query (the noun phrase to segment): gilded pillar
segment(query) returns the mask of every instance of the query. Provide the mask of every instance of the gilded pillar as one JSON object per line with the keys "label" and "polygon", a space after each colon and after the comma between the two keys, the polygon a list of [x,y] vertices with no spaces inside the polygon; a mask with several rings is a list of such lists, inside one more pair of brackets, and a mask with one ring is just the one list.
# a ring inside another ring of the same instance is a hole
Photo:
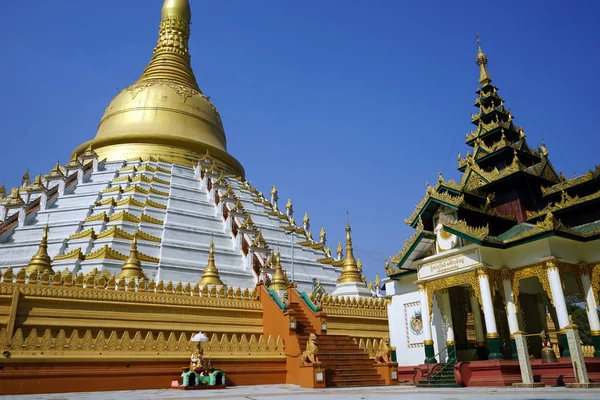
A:
{"label": "gilded pillar", "polygon": [[490,354],[489,355],[489,360],[500,360],[504,358],[501,352],[500,353],[501,344],[495,319],[494,310],[489,277],[485,269],[482,268],[477,271],[478,279],[482,300],[483,309],[487,332],[487,343]]}
{"label": "gilded pillar", "polygon": [[552,301],[556,312],[559,324],[559,341],[563,350],[561,356],[564,357],[570,357],[570,353],[564,329],[571,324],[570,322],[565,299],[561,280],[560,273],[558,268],[553,260],[546,261],[546,273],[547,275],[552,297]]}
{"label": "gilded pillar", "polygon": [[423,340],[425,355],[425,364],[436,364],[434,345],[431,326],[428,300],[427,289],[425,285],[420,282],[418,285],[421,302],[421,314],[423,326],[424,342]]}
{"label": "gilded pillar", "polygon": [[597,310],[598,304],[595,298],[596,296],[593,290],[590,275],[588,269],[581,269],[581,280],[583,288],[586,305],[586,310],[590,327],[590,330],[594,347],[594,357],[600,357],[600,321]]}
{"label": "gilded pillar", "polygon": [[452,313],[450,300],[449,293],[447,289],[446,289],[439,292],[439,297],[441,305],[442,313],[442,322],[446,330],[446,337],[447,359],[447,363],[454,363],[458,360],[456,358],[455,339],[454,330],[452,318]]}
{"label": "gilded pillar", "polygon": [[473,319],[476,338],[477,353],[479,360],[483,360],[487,359],[487,351],[484,332],[481,316],[480,304],[472,288],[469,290],[470,298],[471,310]]}

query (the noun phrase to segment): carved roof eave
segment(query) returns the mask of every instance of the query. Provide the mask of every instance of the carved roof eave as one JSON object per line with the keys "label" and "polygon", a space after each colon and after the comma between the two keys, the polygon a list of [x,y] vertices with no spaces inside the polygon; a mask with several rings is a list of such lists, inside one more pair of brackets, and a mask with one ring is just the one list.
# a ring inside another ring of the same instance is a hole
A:
{"label": "carved roof eave", "polygon": [[562,214],[566,211],[573,209],[573,207],[577,207],[594,202],[600,201],[600,189],[598,191],[589,195],[580,197],[576,196],[572,197],[565,193],[562,197],[560,202],[550,203],[548,207],[541,211],[536,213],[532,213],[528,212],[527,217],[528,221],[535,221],[546,215],[549,211],[556,214]]}
{"label": "carved roof eave", "polygon": [[403,221],[411,227],[416,227],[419,218],[423,212],[429,205],[433,201],[441,205],[444,205],[456,210],[458,209],[458,205],[464,201],[464,195],[454,196],[444,192],[439,194],[440,182],[434,187],[429,187],[425,196],[416,206],[412,214]]}
{"label": "carved roof eave", "polygon": [[596,180],[600,179],[600,165],[597,165],[594,170],[591,170],[584,174],[577,177],[572,178],[549,187],[542,187],[542,193],[544,197],[548,196],[552,194],[559,193],[564,190],[572,189],[578,186],[586,184]]}
{"label": "carved roof eave", "polygon": [[[428,239],[435,240],[435,235],[433,232],[422,229],[418,229],[418,230],[414,232],[412,236],[407,239],[399,253],[389,259],[393,264],[397,265],[394,267],[390,267],[389,270],[386,270],[386,274],[390,277],[392,277],[402,272],[406,271],[408,270],[402,267],[408,258],[416,248],[423,239]],[[430,245],[434,243],[432,242]]]}
{"label": "carved roof eave", "polygon": [[559,221],[554,219],[553,215],[549,212],[544,220],[532,225],[532,228],[506,240],[499,239],[498,237],[488,235],[489,231],[488,227],[471,227],[463,220],[452,223],[447,223],[443,224],[445,230],[462,238],[482,246],[499,248],[504,249],[520,245],[553,236],[557,236],[583,242],[600,239],[600,231],[595,232],[585,235],[577,232],[572,229],[565,226]]}

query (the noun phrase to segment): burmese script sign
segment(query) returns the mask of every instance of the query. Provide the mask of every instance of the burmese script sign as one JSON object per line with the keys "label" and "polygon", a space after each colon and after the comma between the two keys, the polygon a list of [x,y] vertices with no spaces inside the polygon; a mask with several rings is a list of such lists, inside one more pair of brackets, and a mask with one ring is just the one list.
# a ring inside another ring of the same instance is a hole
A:
{"label": "burmese script sign", "polygon": [[478,247],[463,253],[462,253],[421,265],[418,275],[419,279],[423,279],[464,269],[480,263],[480,256]]}

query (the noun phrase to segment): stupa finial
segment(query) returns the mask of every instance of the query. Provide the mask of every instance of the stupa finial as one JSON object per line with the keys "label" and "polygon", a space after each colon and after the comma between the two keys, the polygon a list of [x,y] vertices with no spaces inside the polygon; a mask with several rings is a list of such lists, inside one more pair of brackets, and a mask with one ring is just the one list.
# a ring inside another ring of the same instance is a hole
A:
{"label": "stupa finial", "polygon": [[492,80],[488,72],[486,67],[489,61],[488,57],[485,54],[482,50],[481,45],[479,34],[477,32],[476,38],[478,45],[478,51],[476,59],[476,63],[480,66],[480,74],[479,81],[482,85],[486,86],[492,82]]}
{"label": "stupa finial", "polygon": [[277,254],[274,254],[275,266],[275,271],[272,278],[270,287],[269,288],[273,290],[286,290],[288,285],[287,280],[283,272],[280,260],[280,253],[278,250]]}
{"label": "stupa finial", "polygon": [[211,239],[209,251],[208,263],[204,271],[201,279],[198,283],[199,285],[204,286],[209,285],[224,286],[224,284],[220,278],[218,270],[215,264],[214,249],[214,241],[211,235]]}
{"label": "stupa finial", "polygon": [[51,259],[49,256],[47,251],[48,247],[48,232],[49,228],[47,224],[43,230],[43,235],[39,247],[37,251],[31,259],[26,269],[26,273],[30,274],[30,273],[34,272],[42,273],[47,270],[49,270],[51,274],[53,273]]}
{"label": "stupa finial", "polygon": [[346,253],[339,282],[341,283],[356,282],[362,282],[362,278],[358,266],[358,264],[353,254],[353,249],[351,235],[351,229],[347,212],[346,239]]}
{"label": "stupa finial", "polygon": [[121,270],[117,276],[117,278],[147,278],[143,271],[141,267],[141,262],[138,257],[137,240],[135,236],[130,249],[130,253]]}

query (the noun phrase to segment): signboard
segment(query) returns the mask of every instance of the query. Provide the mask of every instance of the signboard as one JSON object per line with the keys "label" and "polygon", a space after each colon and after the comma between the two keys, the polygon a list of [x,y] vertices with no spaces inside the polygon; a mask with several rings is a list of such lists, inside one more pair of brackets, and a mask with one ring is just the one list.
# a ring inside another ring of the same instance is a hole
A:
{"label": "signboard", "polygon": [[478,247],[471,250],[427,263],[421,265],[418,274],[419,279],[425,279],[465,269],[471,267],[480,263],[480,255]]}

